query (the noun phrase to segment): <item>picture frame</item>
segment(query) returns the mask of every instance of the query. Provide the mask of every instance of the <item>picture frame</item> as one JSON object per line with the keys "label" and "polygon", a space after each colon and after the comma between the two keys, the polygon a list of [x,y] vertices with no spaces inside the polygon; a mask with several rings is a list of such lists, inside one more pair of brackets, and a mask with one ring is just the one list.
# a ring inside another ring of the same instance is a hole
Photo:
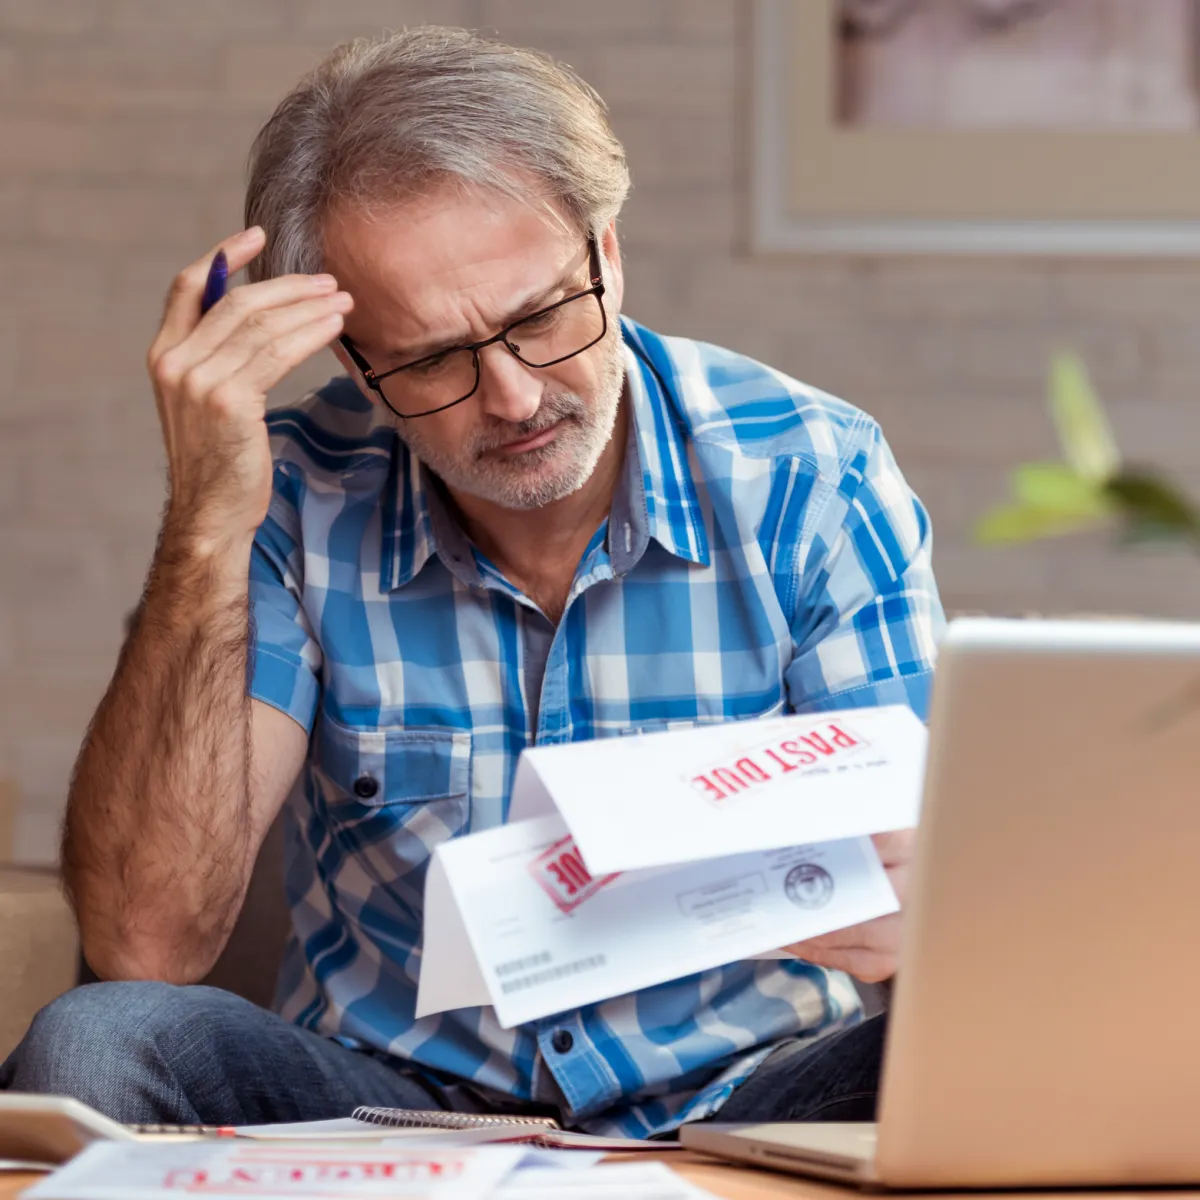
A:
{"label": "picture frame", "polygon": [[754,0],[750,224],[750,249],[758,253],[926,255],[939,254],[1146,258],[1200,257],[1200,128],[1137,130],[899,128],[842,124],[836,117],[838,52],[836,0]]}

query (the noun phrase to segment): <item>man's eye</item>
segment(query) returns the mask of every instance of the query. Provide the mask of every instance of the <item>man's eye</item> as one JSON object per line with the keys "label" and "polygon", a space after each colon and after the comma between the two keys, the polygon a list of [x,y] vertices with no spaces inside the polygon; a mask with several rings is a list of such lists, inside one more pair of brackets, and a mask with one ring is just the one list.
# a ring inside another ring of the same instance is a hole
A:
{"label": "man's eye", "polygon": [[522,321],[515,332],[526,331],[536,333],[545,331],[553,327],[560,318],[561,309],[554,309],[534,314]]}
{"label": "man's eye", "polygon": [[453,356],[450,352],[412,364],[408,369],[414,376],[429,377],[435,376],[445,371],[451,363]]}

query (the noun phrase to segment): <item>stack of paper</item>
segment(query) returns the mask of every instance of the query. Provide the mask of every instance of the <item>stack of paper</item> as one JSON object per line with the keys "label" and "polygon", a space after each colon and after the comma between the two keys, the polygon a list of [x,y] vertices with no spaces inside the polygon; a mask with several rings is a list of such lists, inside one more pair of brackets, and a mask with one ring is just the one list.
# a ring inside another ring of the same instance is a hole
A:
{"label": "stack of paper", "polygon": [[377,1143],[367,1146],[253,1144],[232,1139],[158,1145],[147,1143],[97,1143],[24,1193],[26,1200],[166,1200],[183,1195],[279,1197],[393,1197],[416,1200],[452,1197],[456,1200],[480,1200],[494,1194],[501,1181],[511,1175],[525,1153],[520,1147],[484,1147]]}
{"label": "stack of paper", "polygon": [[909,708],[891,707],[733,723],[683,731],[534,748],[525,752],[518,765],[509,824],[440,845],[431,862],[425,896],[424,952],[417,1004],[418,1017],[454,1008],[492,1004],[502,1025],[508,1027],[750,957],[896,911],[897,901],[868,834],[913,826],[918,818],[926,745],[926,728]]}
{"label": "stack of paper", "polygon": [[623,1200],[634,1195],[649,1200],[697,1200],[708,1195],[659,1163],[596,1165],[599,1155],[576,1151],[542,1151],[513,1147],[381,1142],[368,1146],[254,1144],[232,1140],[160,1144],[114,1142],[94,1144],[60,1169],[22,1194],[29,1200],[171,1200],[184,1195],[204,1195],[212,1198],[255,1197],[259,1200],[323,1197],[407,1200],[557,1200]]}

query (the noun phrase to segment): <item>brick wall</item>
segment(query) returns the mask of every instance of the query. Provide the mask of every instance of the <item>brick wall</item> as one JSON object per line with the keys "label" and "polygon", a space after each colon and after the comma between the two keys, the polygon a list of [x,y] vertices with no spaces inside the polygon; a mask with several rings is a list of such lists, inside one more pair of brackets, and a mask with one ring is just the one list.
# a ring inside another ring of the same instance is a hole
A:
{"label": "brick wall", "polygon": [[[938,570],[948,606],[999,611],[1087,608],[1177,614],[1200,613],[1200,566],[1175,556],[1117,557],[1102,542],[1077,542],[1013,552],[984,551],[969,544],[969,524],[1001,490],[1005,467],[1016,457],[1054,453],[1041,395],[1048,351],[1057,344],[1076,346],[1087,356],[1129,453],[1194,472],[1200,460],[1200,267],[988,262],[752,259],[744,254],[747,4],[727,0],[0,0],[0,772],[15,775],[25,801],[21,841],[27,855],[47,854],[78,740],[111,670],[124,614],[137,599],[164,492],[158,430],[142,363],[166,285],[178,267],[239,225],[242,165],[249,139],[276,99],[325,48],[345,36],[426,20],[482,26],[547,49],[575,65],[606,97],[631,155],[635,191],[622,222],[631,314],[660,329],[723,342],[852,400],[881,418],[908,476],[934,513]],[[329,358],[304,371],[291,393],[332,373]]]}

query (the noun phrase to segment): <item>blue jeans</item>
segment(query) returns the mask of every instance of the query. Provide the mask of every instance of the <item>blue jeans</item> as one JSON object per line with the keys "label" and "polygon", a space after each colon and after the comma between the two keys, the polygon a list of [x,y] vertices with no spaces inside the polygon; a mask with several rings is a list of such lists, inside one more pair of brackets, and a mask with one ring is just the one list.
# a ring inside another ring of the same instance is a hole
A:
{"label": "blue jeans", "polygon": [[[72,1096],[123,1122],[233,1124],[312,1120],[346,1116],[358,1105],[469,1111],[547,1111],[481,1094],[463,1082],[429,1079],[398,1059],[349,1049],[332,1040],[299,1027],[232,994],[203,986],[181,987],[151,982],[90,984],[63,995],[40,1012],[22,1043],[0,1069],[0,1088]],[[731,1097],[718,1115],[721,1120],[855,1120],[872,1118],[883,1036],[880,1018],[816,1042],[784,1042]]]}

